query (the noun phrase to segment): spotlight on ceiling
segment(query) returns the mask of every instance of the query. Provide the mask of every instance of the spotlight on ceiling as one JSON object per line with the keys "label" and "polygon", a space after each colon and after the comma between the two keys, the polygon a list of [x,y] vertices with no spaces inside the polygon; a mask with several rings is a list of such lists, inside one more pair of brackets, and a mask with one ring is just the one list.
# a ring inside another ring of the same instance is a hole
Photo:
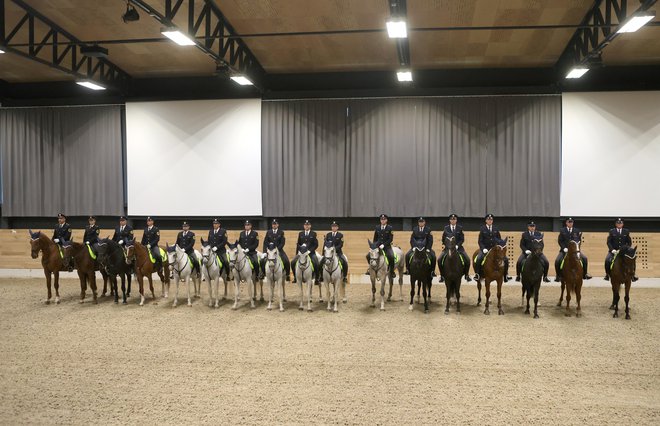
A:
{"label": "spotlight on ceiling", "polygon": [[578,65],[578,66],[573,67],[570,71],[566,76],[566,78],[573,79],[575,79],[580,78],[590,70],[586,67],[582,65]]}
{"label": "spotlight on ceiling", "polygon": [[84,56],[100,58],[107,58],[108,54],[108,49],[102,47],[97,45],[90,46],[81,46],[80,51]]}
{"label": "spotlight on ceiling", "polygon": [[122,16],[122,19],[124,23],[133,22],[138,21],[140,17],[137,11],[134,6],[129,3],[131,2],[127,2],[127,6],[126,11]]}
{"label": "spotlight on ceiling", "polygon": [[397,78],[399,82],[409,82],[413,81],[412,72],[410,71],[401,71],[397,72]]}
{"label": "spotlight on ceiling", "polygon": [[161,29],[161,33],[179,45],[184,46],[192,46],[196,44],[189,36],[185,34],[176,27],[167,27]]}
{"label": "spotlight on ceiling", "polygon": [[635,14],[625,21],[625,23],[619,29],[616,33],[628,33],[635,32],[643,26],[655,18],[656,14],[655,11],[646,11]]}
{"label": "spotlight on ceiling", "polygon": [[100,85],[90,81],[85,80],[83,81],[77,81],[76,83],[81,86],[85,87],[89,89],[97,91],[106,90],[106,88]]}
{"label": "spotlight on ceiling", "polygon": [[230,77],[233,81],[242,86],[253,85],[253,83],[246,77],[242,75],[235,75]]}
{"label": "spotlight on ceiling", "polygon": [[386,25],[389,38],[407,38],[407,26],[406,21],[400,18],[392,18],[386,22]]}

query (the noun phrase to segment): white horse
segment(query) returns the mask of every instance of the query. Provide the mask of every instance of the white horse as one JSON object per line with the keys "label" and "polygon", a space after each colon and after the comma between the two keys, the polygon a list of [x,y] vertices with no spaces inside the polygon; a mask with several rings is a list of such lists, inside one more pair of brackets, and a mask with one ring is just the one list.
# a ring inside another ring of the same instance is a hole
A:
{"label": "white horse", "polygon": [[[323,250],[324,256],[324,261],[322,270],[324,285],[326,289],[326,294],[328,301],[327,311],[338,312],[338,303],[340,288],[343,295],[343,302],[346,303],[346,285],[342,277],[341,264],[334,245],[330,244],[331,245],[325,245]],[[334,300],[334,308],[331,306]],[[332,295],[330,290],[332,285]]]}
{"label": "white horse", "polygon": [[[391,300],[393,285],[393,278],[389,276],[388,267],[385,254],[379,247],[379,245],[368,240],[370,249],[368,254],[369,266],[369,273],[372,285],[372,296],[371,307],[375,307],[376,280],[381,281],[381,288],[380,292],[381,298],[381,303],[380,310],[385,311],[385,283],[389,277],[390,286],[387,301]],[[403,271],[404,259],[402,250],[398,247],[392,247],[396,263],[394,266],[398,271],[400,291],[400,301],[403,301]]]}
{"label": "white horse", "polygon": [[[221,278],[224,284],[224,295],[223,300],[226,299],[229,270],[231,263],[230,259],[231,249],[227,252],[227,256],[223,259],[219,259],[219,255],[216,254],[208,243],[201,239],[202,248],[201,249],[201,267],[202,277],[208,282],[209,292],[209,307],[219,308],[219,283]],[[213,292],[213,284],[215,284],[215,292]],[[233,252],[235,256],[236,249],[234,247]],[[221,266],[225,266],[221,273]]]}
{"label": "white horse", "polygon": [[312,301],[312,289],[314,284],[313,273],[313,264],[308,250],[304,249],[298,251],[295,271],[294,271],[299,288],[300,301],[299,310],[304,310],[303,288],[304,284],[307,284],[307,302],[308,304],[307,311],[311,313],[312,309],[311,303]]}
{"label": "white horse", "polygon": [[270,288],[267,310],[272,310],[273,296],[276,284],[278,285],[279,291],[279,308],[280,312],[284,312],[283,303],[285,300],[284,285],[285,287],[284,276],[284,266],[281,257],[280,257],[278,248],[272,244],[267,248],[266,259],[265,276],[269,290]]}
{"label": "white horse", "polygon": [[[172,306],[176,307],[178,302],[179,284],[181,280],[186,282],[187,286],[187,302],[188,306],[192,306],[190,290],[191,279],[194,285],[194,296],[199,297],[201,286],[201,281],[199,276],[197,273],[193,273],[193,266],[186,252],[177,245],[173,246],[173,250],[167,245],[167,251],[168,263],[173,273],[176,286],[176,291]],[[198,262],[201,260],[201,254],[195,249],[194,254]],[[169,290],[169,283],[166,288]],[[167,297],[167,291],[164,296]]]}
{"label": "white horse", "polygon": [[[263,281],[255,278],[255,276],[260,272],[258,271],[259,265],[255,265],[251,266],[249,258],[238,242],[235,246],[237,251],[236,258],[233,267],[234,282],[235,284],[234,303],[232,309],[237,309],[240,292],[240,283],[244,281],[247,285],[251,308],[255,308],[256,287],[256,282],[259,281],[261,286],[261,301],[263,301]],[[257,253],[258,258],[263,254]]]}

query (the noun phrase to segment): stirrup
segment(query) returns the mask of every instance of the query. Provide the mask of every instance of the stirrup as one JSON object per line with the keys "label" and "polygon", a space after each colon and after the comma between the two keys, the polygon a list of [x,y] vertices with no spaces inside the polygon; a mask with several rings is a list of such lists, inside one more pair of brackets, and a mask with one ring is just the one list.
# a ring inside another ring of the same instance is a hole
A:
{"label": "stirrup", "polygon": [[609,281],[610,278],[609,275],[605,275],[604,278],[605,281]]}
{"label": "stirrup", "polygon": [[477,273],[475,273],[474,278],[474,280],[478,280],[480,279],[480,275]]}

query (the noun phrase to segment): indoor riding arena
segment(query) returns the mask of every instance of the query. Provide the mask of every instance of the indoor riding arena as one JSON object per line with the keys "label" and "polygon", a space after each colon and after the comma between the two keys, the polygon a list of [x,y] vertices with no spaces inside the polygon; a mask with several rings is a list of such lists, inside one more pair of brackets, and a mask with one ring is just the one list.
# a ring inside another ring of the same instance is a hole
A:
{"label": "indoor riding arena", "polygon": [[294,424],[659,425],[660,421],[660,23],[657,0],[0,0],[0,425],[45,424],[86,425]]}

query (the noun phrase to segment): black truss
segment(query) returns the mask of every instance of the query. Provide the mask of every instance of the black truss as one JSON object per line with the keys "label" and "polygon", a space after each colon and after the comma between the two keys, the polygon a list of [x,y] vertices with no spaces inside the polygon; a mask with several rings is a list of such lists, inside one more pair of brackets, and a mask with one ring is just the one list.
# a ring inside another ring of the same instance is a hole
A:
{"label": "black truss", "polygon": [[629,17],[636,13],[647,10],[655,4],[657,0],[639,0],[640,6],[634,11],[628,14],[628,0],[596,0],[576,31],[556,64],[558,69],[562,71],[575,65],[583,65],[593,62],[599,63],[602,50],[615,38],[619,35],[616,31],[621,24]]}
{"label": "black truss", "polygon": [[[0,44],[4,46],[3,50],[16,54],[75,76],[79,79],[92,80],[105,86],[121,90],[125,89],[130,77],[127,73],[107,59],[84,56],[79,49],[88,46],[31,7],[21,0],[11,0],[25,12],[14,28],[6,28],[5,17],[5,0],[0,0]],[[27,34],[28,38],[27,49],[14,47],[9,43],[19,34]],[[46,34],[41,40],[35,39],[35,22],[39,22],[49,28]],[[38,55],[43,51],[51,53]]]}
{"label": "black truss", "polygon": [[[408,38],[400,38],[396,39],[398,66],[405,67],[410,67],[410,55],[409,42]],[[392,18],[401,18],[405,19],[407,16],[407,7],[406,0],[389,0],[390,14]]]}
{"label": "black truss", "polygon": [[151,6],[143,0],[130,0],[131,3],[143,10],[156,19],[164,26],[173,26],[173,19],[182,9],[183,4],[187,2],[188,18],[187,33],[195,42],[198,48],[215,60],[217,65],[230,67],[233,71],[246,75],[258,88],[266,73],[259,62],[222,13],[213,0],[205,0],[202,9],[195,8],[195,0],[165,0],[165,11],[162,13]]}

